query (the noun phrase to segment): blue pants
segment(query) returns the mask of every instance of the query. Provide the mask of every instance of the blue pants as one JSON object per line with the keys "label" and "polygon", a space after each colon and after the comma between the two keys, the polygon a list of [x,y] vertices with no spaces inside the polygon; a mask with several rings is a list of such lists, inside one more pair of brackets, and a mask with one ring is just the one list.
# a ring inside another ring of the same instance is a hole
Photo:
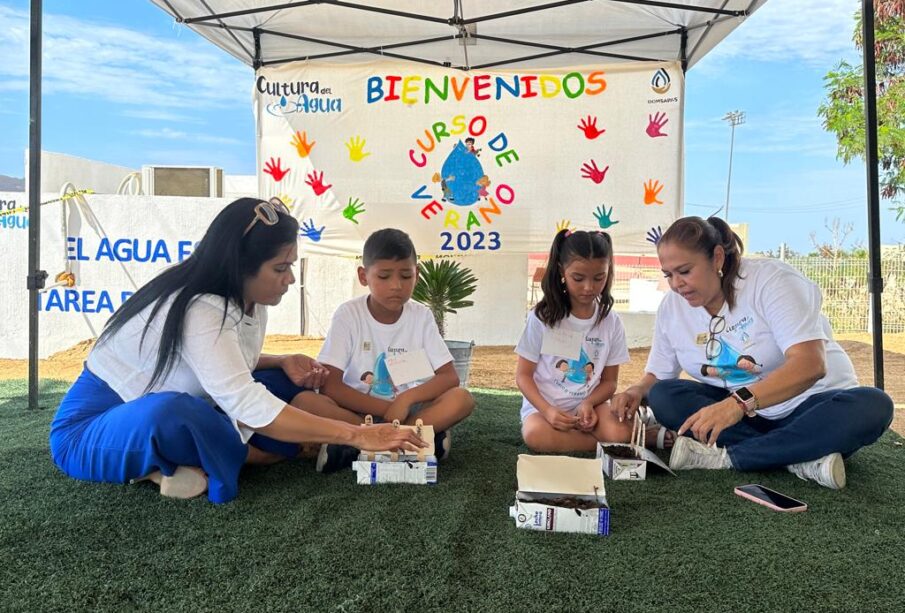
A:
{"label": "blue pants", "polygon": [[[143,477],[157,470],[170,477],[178,466],[199,466],[208,474],[208,499],[215,503],[228,502],[238,495],[238,476],[248,454],[248,449],[226,415],[200,398],[177,392],[151,393],[127,403],[101,379],[85,368],[64,398],[51,425],[50,450],[54,462],[68,476],[81,480],[120,483]],[[276,396],[288,403],[303,389],[293,384],[280,369],[254,371],[253,377],[262,383]],[[291,457],[297,455],[300,446],[254,434],[248,444],[269,452]]]}
{"label": "blue pants", "polygon": [[[716,444],[726,448],[734,468],[743,471],[756,471],[783,467],[791,464],[814,460],[837,451],[847,457],[859,449],[876,441],[890,425],[893,415],[893,403],[889,396],[877,388],[859,387],[850,389],[821,392],[808,398],[786,417],[775,421],[761,417],[745,418],[719,435]],[[687,418],[700,409],[728,397],[728,390],[689,380],[666,380],[655,383],[648,395],[648,402],[658,422],[672,430],[677,430]]]}

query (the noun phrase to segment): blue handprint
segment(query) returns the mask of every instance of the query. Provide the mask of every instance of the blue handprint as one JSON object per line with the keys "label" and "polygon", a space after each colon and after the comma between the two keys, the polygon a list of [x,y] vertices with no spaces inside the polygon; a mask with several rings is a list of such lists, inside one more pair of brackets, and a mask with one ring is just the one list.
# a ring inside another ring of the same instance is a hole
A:
{"label": "blue handprint", "polygon": [[321,226],[321,228],[316,230],[313,218],[309,218],[308,221],[303,223],[300,230],[300,235],[308,238],[315,242],[319,242],[321,239],[322,233],[326,226]]}
{"label": "blue handprint", "polygon": [[611,218],[613,207],[610,207],[609,211],[606,211],[605,204],[597,207],[594,217],[596,218],[601,229],[607,229],[612,226],[619,223],[619,221],[612,221]]}
{"label": "blue handprint", "polygon": [[658,245],[662,236],[662,231],[660,226],[656,226],[651,228],[646,235],[646,240],[654,245]]}

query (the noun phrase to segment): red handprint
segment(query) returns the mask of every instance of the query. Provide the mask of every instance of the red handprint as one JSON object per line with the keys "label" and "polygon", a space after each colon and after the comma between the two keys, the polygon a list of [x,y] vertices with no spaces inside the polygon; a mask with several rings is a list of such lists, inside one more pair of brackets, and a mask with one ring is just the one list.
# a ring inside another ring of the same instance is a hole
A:
{"label": "red handprint", "polygon": [[668,121],[665,112],[659,112],[651,116],[649,113],[649,123],[646,129],[647,135],[652,138],[669,136],[662,132],[662,129]]}
{"label": "red handprint", "polygon": [[316,196],[320,196],[333,185],[323,185],[323,170],[319,174],[316,170],[309,174],[308,173],[305,183],[311,186]]}
{"label": "red handprint", "polygon": [[277,158],[274,164],[274,158],[271,158],[265,165],[263,171],[264,173],[269,174],[273,177],[275,181],[279,182],[292,170],[288,168],[284,169],[281,168],[281,159]]}
{"label": "red handprint", "polygon": [[585,137],[590,140],[594,139],[603,134],[606,130],[599,130],[596,126],[597,118],[589,115],[586,119],[582,119],[580,123],[577,127],[584,132]]}
{"label": "red handprint", "polygon": [[604,179],[609,167],[607,165],[602,171],[598,168],[595,160],[591,160],[583,164],[581,168],[581,174],[582,178],[588,178],[596,184],[600,184]]}

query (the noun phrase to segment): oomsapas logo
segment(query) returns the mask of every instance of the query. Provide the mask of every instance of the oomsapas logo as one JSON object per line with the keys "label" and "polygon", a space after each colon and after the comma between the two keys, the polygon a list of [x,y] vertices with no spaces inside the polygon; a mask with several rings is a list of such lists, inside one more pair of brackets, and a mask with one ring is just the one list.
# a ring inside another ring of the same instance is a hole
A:
{"label": "oomsapas logo", "polygon": [[656,93],[662,95],[668,92],[671,86],[671,80],[669,74],[664,68],[659,68],[654,74],[651,80],[651,88]]}

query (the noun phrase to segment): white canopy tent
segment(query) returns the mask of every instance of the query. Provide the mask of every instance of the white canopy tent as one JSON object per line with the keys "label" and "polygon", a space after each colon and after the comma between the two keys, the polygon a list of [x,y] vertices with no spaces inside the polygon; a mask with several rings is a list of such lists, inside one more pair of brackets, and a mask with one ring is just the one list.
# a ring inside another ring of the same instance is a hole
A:
{"label": "white canopy tent", "polygon": [[360,61],[368,54],[468,70],[501,67],[541,68],[572,65],[576,63],[634,61],[679,61],[687,71],[767,0],[561,0],[553,2],[529,2],[510,0],[376,0],[355,2],[336,0],[300,0],[293,2],[258,2],[251,0],[151,0],[156,5],[244,63],[256,68],[300,60]]}
{"label": "white canopy tent", "polygon": [[[379,56],[467,71],[492,68],[551,68],[598,62],[677,62],[683,71],[693,66],[767,0],[563,0],[551,2],[518,2],[510,0],[388,1],[301,0],[283,3],[248,0],[150,0],[162,9],[247,65],[258,68],[308,60],[348,63]],[[871,0],[863,0],[865,43],[869,215],[871,223],[871,290],[873,297],[875,384],[883,387],[879,260],[879,212],[876,148],[876,116],[873,73],[873,20]],[[37,407],[37,297],[47,273],[40,270],[39,160],[32,160],[29,169],[30,234],[29,239],[29,407]],[[30,151],[41,151],[41,45],[42,1],[32,0]]]}

